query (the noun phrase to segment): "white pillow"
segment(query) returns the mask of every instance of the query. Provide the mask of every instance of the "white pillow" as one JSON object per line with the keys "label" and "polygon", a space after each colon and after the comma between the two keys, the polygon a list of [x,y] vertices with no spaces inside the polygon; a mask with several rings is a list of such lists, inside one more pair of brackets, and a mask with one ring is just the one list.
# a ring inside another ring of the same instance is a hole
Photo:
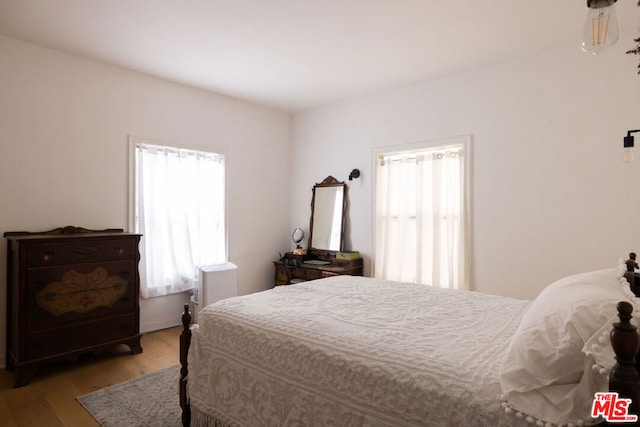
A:
{"label": "white pillow", "polygon": [[513,410],[531,418],[554,424],[582,423],[590,421],[591,406],[595,391],[607,391],[608,381],[606,369],[592,369],[597,357],[601,363],[608,363],[610,353],[605,346],[585,345],[600,340],[605,329],[610,329],[616,314],[616,304],[622,300],[631,300],[629,286],[623,276],[624,268],[622,263],[617,269],[600,270],[566,277],[548,286],[535,300],[523,318],[509,346],[500,371],[500,380],[507,410]]}

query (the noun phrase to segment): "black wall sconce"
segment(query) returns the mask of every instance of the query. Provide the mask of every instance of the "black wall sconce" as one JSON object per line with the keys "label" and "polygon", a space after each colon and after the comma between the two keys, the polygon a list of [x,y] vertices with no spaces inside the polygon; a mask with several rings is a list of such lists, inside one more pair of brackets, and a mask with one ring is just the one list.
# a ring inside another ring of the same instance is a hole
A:
{"label": "black wall sconce", "polygon": [[360,172],[359,169],[353,169],[349,175],[348,180],[349,178],[349,181],[353,180],[355,177],[356,179],[360,176]]}
{"label": "black wall sconce", "polygon": [[636,130],[629,130],[626,137],[624,137],[623,147],[624,147],[623,159],[626,163],[632,161],[634,157],[631,149],[634,147],[634,136],[632,136],[632,133],[640,132],[640,129]]}

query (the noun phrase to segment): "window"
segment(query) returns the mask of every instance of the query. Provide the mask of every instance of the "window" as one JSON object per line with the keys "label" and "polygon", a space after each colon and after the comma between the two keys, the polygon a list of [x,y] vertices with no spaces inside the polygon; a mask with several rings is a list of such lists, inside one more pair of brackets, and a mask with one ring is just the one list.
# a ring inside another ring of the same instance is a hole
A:
{"label": "window", "polygon": [[381,150],[376,153],[375,210],[375,249],[374,272],[375,277],[392,280],[413,282],[454,289],[467,289],[466,266],[468,207],[467,160],[469,137],[415,145],[399,150]]}
{"label": "window", "polygon": [[224,156],[220,154],[152,144],[132,138],[134,154],[134,230],[143,234],[140,247],[141,257],[140,267],[141,295],[146,298],[193,289],[196,282],[198,266],[226,262],[225,201],[225,167]]}

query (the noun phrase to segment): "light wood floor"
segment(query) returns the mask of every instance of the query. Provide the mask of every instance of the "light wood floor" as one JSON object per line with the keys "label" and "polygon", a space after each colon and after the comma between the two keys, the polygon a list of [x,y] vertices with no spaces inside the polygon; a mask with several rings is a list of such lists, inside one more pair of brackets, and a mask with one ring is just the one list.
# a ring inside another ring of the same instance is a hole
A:
{"label": "light wood floor", "polygon": [[141,341],[143,352],[137,355],[131,355],[127,346],[119,346],[107,352],[82,358],[78,360],[57,362],[44,366],[38,370],[32,382],[28,385],[17,389],[13,388],[14,373],[0,368],[0,426],[22,426],[52,427],[65,426],[84,427],[99,426],[96,422],[75,399],[78,396],[177,364],[179,360],[179,337],[182,327],[178,327],[144,334]]}

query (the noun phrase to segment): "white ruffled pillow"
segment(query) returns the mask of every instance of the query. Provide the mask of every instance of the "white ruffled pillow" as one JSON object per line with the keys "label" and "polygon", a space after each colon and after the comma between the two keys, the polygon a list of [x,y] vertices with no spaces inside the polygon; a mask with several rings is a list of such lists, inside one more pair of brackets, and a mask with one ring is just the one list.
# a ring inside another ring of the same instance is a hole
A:
{"label": "white ruffled pillow", "polygon": [[610,347],[603,337],[616,319],[616,304],[622,300],[635,300],[623,276],[625,267],[623,263],[616,269],[600,270],[566,277],[548,286],[535,300],[523,318],[511,342],[501,368],[500,379],[506,409],[528,419],[559,425],[573,424],[582,425],[597,421],[590,418],[591,406],[595,391],[606,391],[608,387],[608,370],[613,366]]}

